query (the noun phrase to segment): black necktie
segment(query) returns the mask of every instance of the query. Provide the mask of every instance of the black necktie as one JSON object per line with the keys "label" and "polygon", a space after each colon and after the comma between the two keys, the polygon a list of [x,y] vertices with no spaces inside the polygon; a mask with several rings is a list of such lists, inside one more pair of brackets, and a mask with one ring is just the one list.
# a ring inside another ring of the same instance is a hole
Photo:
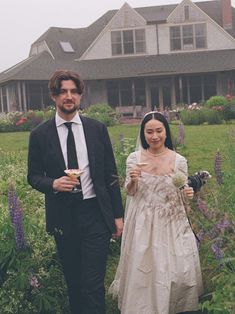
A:
{"label": "black necktie", "polygon": [[72,123],[74,122],[68,122],[64,123],[68,129],[67,144],[67,165],[68,169],[78,169],[78,163],[77,158],[76,149],[73,132],[72,129]]}

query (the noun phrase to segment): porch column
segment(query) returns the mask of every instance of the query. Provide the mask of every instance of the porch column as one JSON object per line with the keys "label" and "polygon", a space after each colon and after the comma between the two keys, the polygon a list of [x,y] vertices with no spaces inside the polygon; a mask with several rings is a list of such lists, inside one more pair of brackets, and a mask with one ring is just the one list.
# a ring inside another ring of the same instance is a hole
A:
{"label": "porch column", "polygon": [[21,87],[21,83],[19,82],[17,82],[17,87],[18,101],[19,102],[18,105],[19,110],[22,111],[23,110],[22,106],[22,102]]}
{"label": "porch column", "polygon": [[179,91],[180,103],[182,106],[183,102],[183,95],[182,82],[182,78],[180,75],[179,80]]}
{"label": "porch column", "polygon": [[163,88],[164,87],[160,86],[159,91],[159,107],[160,111],[163,111],[164,110],[163,95]]}
{"label": "porch column", "polygon": [[40,96],[41,100],[41,109],[45,109],[44,101],[43,96],[43,88],[41,84],[40,87],[40,94],[41,98]]}
{"label": "porch column", "polygon": [[202,97],[201,101],[204,102],[205,100],[205,96],[204,89],[205,91],[204,82],[204,76],[201,76],[201,93]]}
{"label": "porch column", "polygon": [[25,82],[23,82],[22,85],[23,99],[23,111],[27,111],[27,106],[26,93],[26,89]]}
{"label": "porch column", "polygon": [[0,87],[0,92],[1,106],[1,112],[4,112],[3,100],[3,96],[2,87]]}
{"label": "porch column", "polygon": [[132,99],[133,113],[133,117],[135,118],[137,117],[136,106],[136,99],[135,88],[135,84],[134,80],[132,80],[131,85],[131,91]]}
{"label": "porch column", "polygon": [[7,107],[7,112],[10,112],[10,101],[9,90],[7,86],[6,88],[6,93]]}
{"label": "porch column", "polygon": [[189,79],[187,76],[186,80],[187,90],[187,100],[189,106],[191,103],[190,87]]}
{"label": "porch column", "polygon": [[121,94],[120,83],[120,79],[118,82],[118,92],[119,102],[118,106],[120,106],[121,108],[122,104]]}
{"label": "porch column", "polygon": [[175,77],[172,77],[171,82],[171,107],[172,105],[175,106],[176,104],[176,94],[175,81]]}
{"label": "porch column", "polygon": [[146,112],[148,111],[151,111],[151,93],[149,83],[147,79],[145,79],[145,85],[146,101],[146,108],[145,106]]}

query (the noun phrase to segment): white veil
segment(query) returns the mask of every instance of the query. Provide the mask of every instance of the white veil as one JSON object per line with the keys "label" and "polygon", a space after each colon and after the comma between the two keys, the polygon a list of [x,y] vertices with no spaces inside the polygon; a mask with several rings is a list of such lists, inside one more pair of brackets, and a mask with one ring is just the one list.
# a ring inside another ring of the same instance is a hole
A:
{"label": "white veil", "polygon": [[[141,129],[141,124],[140,124],[138,132],[138,135],[136,141],[135,152],[141,151],[139,150],[143,149],[143,147],[141,143],[140,135]],[[126,219],[127,213],[130,206],[130,201],[131,203],[132,196],[131,196],[127,194],[126,198],[125,211],[124,220]],[[142,120],[147,116],[151,114],[154,115],[154,113],[161,113],[158,111],[152,111],[145,113],[142,119]],[[125,182],[126,184],[126,181]]]}

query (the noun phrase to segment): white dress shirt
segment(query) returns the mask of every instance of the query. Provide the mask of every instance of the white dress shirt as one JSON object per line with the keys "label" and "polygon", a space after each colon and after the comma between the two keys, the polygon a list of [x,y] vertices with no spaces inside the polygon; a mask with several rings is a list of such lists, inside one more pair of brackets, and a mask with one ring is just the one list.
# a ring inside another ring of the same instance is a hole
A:
{"label": "white dress shirt", "polygon": [[92,198],[96,196],[90,174],[89,162],[88,157],[87,149],[84,132],[82,123],[80,117],[78,113],[75,115],[71,121],[67,121],[63,119],[59,116],[56,111],[55,120],[58,134],[63,155],[66,167],[67,167],[67,142],[68,128],[63,124],[66,122],[72,122],[72,129],[74,136],[75,143],[78,162],[79,168],[84,171],[81,175],[80,180],[81,180],[83,195],[84,199]]}

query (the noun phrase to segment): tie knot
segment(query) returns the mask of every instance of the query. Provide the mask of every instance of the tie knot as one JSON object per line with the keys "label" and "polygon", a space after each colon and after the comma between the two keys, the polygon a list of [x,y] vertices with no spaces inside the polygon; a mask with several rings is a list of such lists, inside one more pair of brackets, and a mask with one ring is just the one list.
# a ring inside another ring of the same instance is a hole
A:
{"label": "tie knot", "polygon": [[68,129],[70,132],[72,125],[73,122],[67,122],[63,124],[68,128]]}

